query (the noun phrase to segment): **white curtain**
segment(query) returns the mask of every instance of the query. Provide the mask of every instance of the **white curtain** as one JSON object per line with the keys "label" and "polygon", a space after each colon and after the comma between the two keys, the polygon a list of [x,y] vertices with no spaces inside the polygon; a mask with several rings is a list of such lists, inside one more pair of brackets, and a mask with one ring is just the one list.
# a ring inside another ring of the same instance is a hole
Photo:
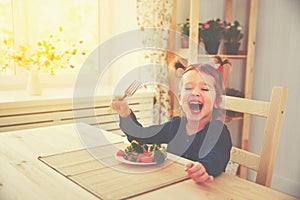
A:
{"label": "white curtain", "polygon": [[152,76],[156,77],[155,79],[157,84],[155,86],[156,96],[154,108],[154,123],[160,123],[170,118],[171,112],[170,98],[169,94],[168,85],[168,70],[166,61],[168,33],[171,23],[173,4],[173,0],[137,0],[137,16],[138,26],[144,35],[142,43],[146,47],[154,47],[154,49],[145,50],[142,59],[144,64],[152,64],[156,70]]}

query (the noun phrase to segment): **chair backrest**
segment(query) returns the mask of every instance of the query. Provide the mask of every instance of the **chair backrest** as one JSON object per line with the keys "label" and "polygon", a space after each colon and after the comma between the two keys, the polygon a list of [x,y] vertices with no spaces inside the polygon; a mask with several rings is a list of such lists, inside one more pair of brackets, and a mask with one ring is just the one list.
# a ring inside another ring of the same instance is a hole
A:
{"label": "chair backrest", "polygon": [[287,100],[288,92],[288,88],[278,87],[273,87],[272,94],[269,102],[234,97],[228,96],[224,96],[221,106],[223,109],[239,112],[256,116],[260,116],[266,118],[265,127],[261,149],[260,154],[255,154],[245,150],[234,147],[232,148],[230,161],[237,163],[249,169],[251,169],[257,172],[256,179],[256,183],[269,187],[271,183],[275,161],[277,152],[280,135],[283,121],[283,117],[285,110]]}
{"label": "chair backrest", "polygon": [[[152,124],[152,113],[154,93],[150,92],[144,92],[140,93],[138,92],[128,99],[128,103],[130,107],[134,112],[139,122],[144,126],[148,126]],[[100,99],[103,101],[98,101],[96,102],[97,106],[98,107],[94,109],[97,116],[97,118],[96,123],[88,123],[91,125],[97,126],[103,129],[119,135],[121,136],[125,136],[125,135],[119,126],[119,118],[118,118],[116,113],[114,114],[109,113],[108,110],[110,106],[111,102],[111,96],[109,96],[105,98]]]}

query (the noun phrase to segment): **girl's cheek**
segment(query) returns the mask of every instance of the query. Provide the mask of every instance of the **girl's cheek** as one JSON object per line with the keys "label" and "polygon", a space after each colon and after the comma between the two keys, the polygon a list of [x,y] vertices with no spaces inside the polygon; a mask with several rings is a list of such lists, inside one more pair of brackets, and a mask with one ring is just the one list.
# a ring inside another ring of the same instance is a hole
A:
{"label": "girl's cheek", "polygon": [[184,99],[188,97],[187,96],[190,94],[186,91],[182,91],[180,97],[180,99]]}
{"label": "girl's cheek", "polygon": [[180,104],[182,105],[186,105],[188,101],[188,96],[182,96],[180,100]]}
{"label": "girl's cheek", "polygon": [[185,93],[183,96],[183,99],[186,100],[188,98],[189,94]]}
{"label": "girl's cheek", "polygon": [[193,93],[193,90],[185,90],[184,93],[185,96],[187,96]]}

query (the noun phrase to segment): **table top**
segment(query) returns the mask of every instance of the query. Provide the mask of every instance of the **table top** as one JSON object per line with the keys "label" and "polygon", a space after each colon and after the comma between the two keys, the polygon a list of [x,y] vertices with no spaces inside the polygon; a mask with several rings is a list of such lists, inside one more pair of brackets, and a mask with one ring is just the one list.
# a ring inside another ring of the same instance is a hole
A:
{"label": "table top", "polygon": [[[80,150],[99,145],[99,141],[93,133],[100,131],[96,128],[85,124],[69,124],[63,125],[8,132],[0,133],[0,163],[1,167],[0,174],[0,199],[93,199],[100,199],[77,184],[46,165],[38,159],[41,156],[45,156]],[[223,173],[210,184],[196,184],[189,179],[174,183],[168,186],[159,188],[133,197],[130,199],[185,199],[188,195],[188,199],[289,199],[297,199],[280,192],[254,183],[234,176]],[[125,138],[101,130],[101,132],[107,140],[103,140],[103,144],[124,142]],[[78,129],[86,131],[84,136],[78,134]],[[180,162],[186,162],[184,158]],[[108,183],[107,187],[111,187]]]}

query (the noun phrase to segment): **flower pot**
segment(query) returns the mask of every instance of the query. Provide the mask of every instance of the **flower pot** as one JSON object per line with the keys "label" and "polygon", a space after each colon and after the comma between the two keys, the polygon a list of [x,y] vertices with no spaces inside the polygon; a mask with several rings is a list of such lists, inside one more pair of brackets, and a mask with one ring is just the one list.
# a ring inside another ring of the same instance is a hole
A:
{"label": "flower pot", "polygon": [[204,41],[204,43],[205,49],[208,54],[216,54],[218,53],[219,45],[220,45],[220,41]]}
{"label": "flower pot", "polygon": [[227,43],[229,42],[225,43],[225,53],[229,55],[236,55],[238,54],[239,46],[240,48],[240,43]]}
{"label": "flower pot", "polygon": [[29,72],[29,74],[27,84],[27,91],[29,95],[34,95],[38,96],[42,94],[42,91],[40,83],[39,75],[39,71],[35,69],[31,69]]}

